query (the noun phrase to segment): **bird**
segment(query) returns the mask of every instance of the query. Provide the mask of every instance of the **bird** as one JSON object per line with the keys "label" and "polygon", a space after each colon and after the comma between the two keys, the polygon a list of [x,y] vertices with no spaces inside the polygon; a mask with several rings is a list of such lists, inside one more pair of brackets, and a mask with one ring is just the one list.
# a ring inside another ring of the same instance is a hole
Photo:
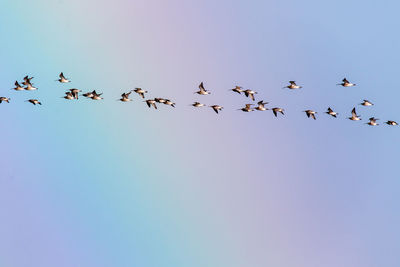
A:
{"label": "bird", "polygon": [[338,113],[333,111],[329,106],[326,113],[325,111],[326,114],[331,115],[331,116],[336,118],[338,114]]}
{"label": "bird", "polygon": [[193,102],[195,103],[191,104],[192,106],[197,107],[202,107],[206,105],[198,102]]}
{"label": "bird", "polygon": [[349,87],[356,86],[356,84],[352,83],[351,83],[345,78],[341,81],[343,82],[336,85],[340,85],[344,87]]}
{"label": "bird", "polygon": [[0,97],[0,103],[4,102],[2,101],[9,103],[10,98],[4,97]]}
{"label": "bird", "polygon": [[71,88],[73,89],[70,89],[70,91],[75,99],[78,99],[79,92],[83,92],[80,90],[75,88]]}
{"label": "bird", "polygon": [[303,87],[298,85],[297,85],[295,81],[289,81],[290,84],[288,86],[282,87],[284,88],[295,89],[299,89]]}
{"label": "bird", "polygon": [[315,114],[318,113],[312,110],[306,110],[304,111],[309,119],[311,116],[315,121],[316,119]]}
{"label": "bird", "polygon": [[244,112],[248,112],[253,111],[255,110],[251,108],[252,104],[246,104],[244,108],[238,109],[241,110]]}
{"label": "bird", "polygon": [[23,78],[24,82],[21,83],[26,86],[29,84],[33,85],[31,84],[31,80],[35,77],[29,77],[28,75]]}
{"label": "bird", "polygon": [[211,93],[211,92],[206,90],[204,87],[203,82],[201,82],[199,86],[199,88],[200,90],[194,93],[196,93],[200,95],[207,95]]}
{"label": "bird", "polygon": [[282,114],[283,116],[284,114],[284,109],[276,107],[274,108],[272,108],[273,113],[275,116],[276,118],[277,116],[277,114],[278,112]]}
{"label": "bird", "polygon": [[92,93],[93,95],[91,97],[92,100],[100,100],[104,98],[101,97],[102,93],[98,94],[99,93],[96,93],[95,89]]}
{"label": "bird", "polygon": [[375,121],[379,120],[379,119],[372,117],[370,119],[369,117],[369,122],[365,124],[367,124],[371,126],[375,126],[380,125]]}
{"label": "bird", "polygon": [[167,105],[174,107],[175,107],[175,104],[177,104],[168,99],[165,99],[165,100],[164,104]]}
{"label": "bird", "polygon": [[15,81],[15,88],[11,88],[17,91],[21,91],[26,89],[25,88],[21,86],[18,82],[19,81]]}
{"label": "bird", "polygon": [[118,99],[122,102],[128,102],[133,100],[129,98],[129,94],[130,95],[132,91],[129,91],[131,92],[121,94],[121,99]]}
{"label": "bird", "polygon": [[229,90],[240,94],[243,92],[243,88],[240,86],[235,86],[235,88]]}
{"label": "bird", "polygon": [[389,120],[385,122],[387,124],[391,126],[395,126],[399,124],[398,123],[394,121]]}
{"label": "bird", "polygon": [[349,119],[354,121],[358,121],[362,119],[357,115],[355,107],[354,107],[351,112],[352,114],[352,116],[347,119]]}
{"label": "bird", "polygon": [[209,106],[218,114],[218,112],[222,110],[224,108],[222,106],[218,105],[211,105],[213,106]]}
{"label": "bird", "polygon": [[30,91],[39,89],[35,87],[30,83],[27,83],[26,87],[23,89]]}
{"label": "bird", "polygon": [[92,98],[95,93],[96,95],[96,91],[94,89],[92,92],[88,92],[83,94],[83,96],[88,98]]}
{"label": "bird", "polygon": [[155,100],[149,99],[144,101],[144,103],[145,101],[150,109],[152,105],[155,109],[157,109],[156,102]]}
{"label": "bird", "polygon": [[142,98],[145,98],[144,94],[149,92],[140,88],[135,88],[133,91],[140,95]]}
{"label": "bird", "polygon": [[75,98],[72,92],[65,92],[65,96],[63,98],[70,100],[76,99]]}
{"label": "bird", "polygon": [[365,106],[370,106],[375,105],[373,103],[367,100],[363,100],[362,104],[361,102],[360,105]]}
{"label": "bird", "polygon": [[65,77],[63,73],[62,71],[59,75],[60,79],[56,80],[59,81],[61,83],[67,83],[72,82],[68,79],[66,78]]}
{"label": "bird", "polygon": [[254,102],[255,99],[254,94],[256,94],[258,93],[252,90],[248,89],[244,91],[243,91],[246,97],[250,97]]}
{"label": "bird", "polygon": [[41,105],[42,105],[41,102],[40,102],[36,99],[30,99],[26,101],[29,102],[33,104],[34,105],[38,104]]}
{"label": "bird", "polygon": [[268,102],[263,102],[263,100],[260,101],[256,104],[258,105],[255,109],[260,111],[264,111],[269,109],[264,107],[264,105],[268,104]]}
{"label": "bird", "polygon": [[154,98],[154,100],[158,103],[165,103],[167,100],[163,98]]}

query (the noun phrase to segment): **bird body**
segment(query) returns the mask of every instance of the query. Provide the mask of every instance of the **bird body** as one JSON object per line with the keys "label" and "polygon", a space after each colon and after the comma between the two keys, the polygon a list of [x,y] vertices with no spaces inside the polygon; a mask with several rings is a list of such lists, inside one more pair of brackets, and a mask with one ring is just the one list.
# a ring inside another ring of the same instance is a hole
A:
{"label": "bird body", "polygon": [[192,106],[197,107],[202,107],[206,105],[198,102],[194,102],[192,105]]}
{"label": "bird body", "polygon": [[338,114],[338,113],[333,111],[329,106],[326,113],[325,111],[325,113],[331,116],[336,118]]}
{"label": "bird body", "polygon": [[167,105],[174,107],[175,107],[175,104],[177,104],[168,99],[165,99],[164,104]]}
{"label": "bird body", "polygon": [[399,124],[398,123],[394,121],[389,120],[385,122],[387,124],[391,126],[395,126]]}
{"label": "bird body", "polygon": [[240,94],[243,92],[243,88],[240,86],[235,86],[235,88],[229,90]]}
{"label": "bird body", "polygon": [[284,115],[284,109],[276,107],[277,108],[272,108],[273,113],[275,116],[276,118],[277,116],[278,111],[280,113],[283,115]]}
{"label": "bird body", "polygon": [[13,89],[17,91],[21,91],[25,90],[25,88],[21,86],[18,82],[19,81],[15,81],[15,87]]}
{"label": "bird body", "polygon": [[375,126],[380,125],[375,121],[379,120],[379,119],[372,117],[370,119],[369,117],[369,122],[365,124],[367,124],[371,126]]}
{"label": "bird body", "polygon": [[156,102],[156,101],[152,99],[149,99],[144,101],[144,103],[145,101],[150,109],[152,105],[155,109],[157,109]]}
{"label": "bird body", "polygon": [[269,109],[267,107],[266,109],[264,105],[268,104],[268,102],[263,102],[263,100],[260,101],[256,104],[258,105],[255,109],[259,111],[264,111]]}
{"label": "bird body", "polygon": [[315,121],[316,119],[315,114],[318,113],[312,110],[306,110],[304,111],[309,119],[311,116]]}
{"label": "bird body", "polygon": [[298,85],[297,85],[295,81],[289,81],[290,84],[288,86],[282,87],[284,88],[293,89],[291,90],[295,89],[299,89],[303,87]]}
{"label": "bird body", "polygon": [[133,91],[140,95],[142,98],[145,98],[144,94],[149,92],[140,88],[135,88]]}
{"label": "bird body", "polygon": [[222,106],[218,105],[211,105],[213,106],[209,106],[218,114],[218,112],[222,110],[224,108]]}
{"label": "bird body", "polygon": [[74,94],[73,96],[72,92],[67,92],[64,94],[66,94],[63,98],[70,100],[73,100],[74,98]]}
{"label": "bird body", "polygon": [[352,83],[351,83],[345,78],[341,81],[343,82],[336,85],[340,85],[344,87],[349,87],[356,86],[356,84]]}
{"label": "bird body", "polygon": [[254,102],[255,100],[254,94],[256,94],[258,93],[252,90],[248,89],[244,91],[243,91],[246,97],[250,97]]}
{"label": "bird body", "polygon": [[353,108],[351,114],[352,112],[352,116],[347,119],[349,119],[354,121],[358,121],[362,119],[357,115],[355,108]]}
{"label": "bird body", "polygon": [[36,99],[28,99],[30,100],[26,100],[29,102],[33,104],[33,105],[37,105],[38,103],[38,105],[42,105],[41,102],[40,102]]}
{"label": "bird body", "polygon": [[35,87],[30,83],[28,83],[24,89],[29,91],[36,90],[38,89]]}
{"label": "bird body", "polygon": [[205,89],[202,81],[199,86],[199,88],[200,90],[194,93],[196,93],[200,95],[207,95],[211,93]]}
{"label": "bird body", "polygon": [[132,91],[129,91],[131,92],[121,94],[121,99],[118,99],[122,102],[129,102],[133,100],[129,98],[129,94],[130,95]]}
{"label": "bird body", "polygon": [[244,108],[238,109],[244,112],[250,112],[255,110],[251,108],[252,104],[246,104]]}
{"label": "bird body", "polygon": [[62,71],[59,75],[60,79],[56,80],[59,81],[61,83],[68,83],[71,81],[69,79],[65,78],[64,74],[63,73]]}
{"label": "bird body", "polygon": [[359,104],[365,106],[370,106],[374,105],[374,104],[367,100],[363,100],[363,102]]}

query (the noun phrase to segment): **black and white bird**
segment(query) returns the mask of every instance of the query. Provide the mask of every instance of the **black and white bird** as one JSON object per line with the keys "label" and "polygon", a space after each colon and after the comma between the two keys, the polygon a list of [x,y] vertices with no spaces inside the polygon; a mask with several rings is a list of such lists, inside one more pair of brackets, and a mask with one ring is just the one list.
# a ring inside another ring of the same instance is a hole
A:
{"label": "black and white bird", "polygon": [[140,95],[144,100],[145,96],[144,94],[149,92],[145,90],[144,90],[141,88],[135,88],[133,91]]}
{"label": "black and white bird", "polygon": [[275,116],[276,118],[278,114],[278,112],[282,114],[283,116],[284,114],[284,109],[283,108],[275,107],[276,108],[272,108],[273,113]]}
{"label": "black and white bird", "polygon": [[190,104],[194,107],[203,107],[207,105],[197,102],[192,103],[194,104]]}
{"label": "black and white bird", "polygon": [[9,103],[10,98],[6,97],[0,97],[0,103],[4,102],[2,101]]}
{"label": "black and white bird", "polygon": [[367,100],[363,100],[362,104],[361,102],[360,105],[365,106],[370,106],[375,105],[373,103]]}
{"label": "black and white bird", "polygon": [[158,103],[164,103],[164,105],[167,100],[163,98],[154,98],[154,100]]}
{"label": "black and white bird", "polygon": [[222,106],[218,105],[211,105],[213,106],[209,106],[218,114],[218,112],[222,110],[224,108]]}
{"label": "black and white bird", "polygon": [[30,99],[25,102],[29,102],[33,104],[34,105],[38,105],[36,104],[41,105],[42,105],[41,102],[40,102],[36,99]]}
{"label": "black and white bird", "polygon": [[367,124],[371,126],[375,126],[380,125],[375,121],[379,120],[379,119],[372,117],[370,119],[369,117],[369,122],[365,124]]}
{"label": "black and white bird", "polygon": [[250,112],[255,110],[250,107],[254,104],[246,104],[244,108],[238,109],[244,112]]}
{"label": "black and white bird", "polygon": [[96,95],[96,91],[94,90],[91,92],[89,92],[82,94],[83,96],[88,98],[92,98],[95,93]]}
{"label": "black and white bird", "polygon": [[157,109],[156,102],[154,99],[149,99],[144,101],[144,103],[145,101],[150,109],[152,105],[155,109]]}
{"label": "black and white bird", "polygon": [[15,81],[15,87],[13,88],[12,89],[16,91],[21,91],[25,90],[25,88],[21,86],[18,82],[19,81]]}
{"label": "black and white bird", "polygon": [[62,98],[68,99],[66,100],[71,100],[75,99],[73,93],[71,92],[65,92],[65,96]]}
{"label": "black and white bird", "polygon": [[389,121],[384,122],[387,124],[391,126],[395,126],[399,124],[395,121],[387,120]]}
{"label": "black and white bird", "polygon": [[94,100],[100,100],[104,98],[100,96],[104,93],[98,93],[95,91],[93,91],[92,94],[91,99]]}
{"label": "black and white bird", "polygon": [[33,84],[29,83],[27,83],[26,87],[23,89],[30,91],[36,90],[39,88],[34,87]]}
{"label": "black and white bird", "polygon": [[79,95],[79,92],[83,92],[79,89],[74,88],[70,89],[70,91],[71,93],[75,99],[78,99]]}
{"label": "black and white bird", "polygon": [[254,94],[256,94],[258,93],[250,89],[246,89],[248,90],[243,91],[246,97],[250,97],[254,102],[255,100]]}
{"label": "black and white bird", "polygon": [[235,86],[235,88],[229,90],[240,94],[243,92],[243,88],[240,86]]}
{"label": "black and white bird", "polygon": [[357,115],[355,107],[354,107],[351,112],[352,114],[352,116],[347,119],[349,119],[354,121],[358,121],[362,119]]}
{"label": "black and white bird", "polygon": [[165,99],[165,100],[164,104],[167,105],[174,107],[175,107],[175,104],[177,104],[168,99]]}
{"label": "black and white bird", "polygon": [[310,117],[314,119],[315,121],[316,119],[316,118],[315,114],[318,113],[312,110],[306,110],[303,112],[305,112],[308,118],[310,118]]}
{"label": "black and white bird", "polygon": [[23,80],[25,80],[21,83],[26,86],[29,84],[31,84],[32,86],[31,80],[35,77],[29,77],[28,75],[24,77]]}
{"label": "black and white bird", "polygon": [[299,89],[303,87],[298,85],[297,85],[295,81],[289,81],[289,85],[282,88],[294,89]]}
{"label": "black and white bird", "polygon": [[201,82],[199,86],[199,88],[200,90],[194,93],[196,93],[200,95],[207,95],[211,93],[211,92],[206,90],[204,87],[203,82]]}
{"label": "black and white bird", "polygon": [[133,100],[129,98],[129,94],[130,95],[132,91],[129,91],[131,92],[121,94],[121,99],[120,97],[119,101],[124,102],[129,102]]}
{"label": "black and white bird", "polygon": [[259,111],[264,111],[269,109],[264,107],[266,106],[265,105],[269,103],[267,102],[263,102],[263,100],[262,100],[257,103],[257,107],[254,108]]}
{"label": "black and white bird", "polygon": [[336,118],[338,114],[338,113],[333,111],[329,106],[326,113],[325,111],[325,113],[331,116]]}
{"label": "black and white bird", "polygon": [[59,75],[59,79],[56,81],[59,81],[61,83],[67,83],[71,82],[67,77],[66,79],[64,75],[62,71]]}
{"label": "black and white bird", "polygon": [[345,78],[341,81],[343,82],[336,85],[340,85],[344,87],[349,87],[356,86],[356,84],[352,83],[351,83]]}

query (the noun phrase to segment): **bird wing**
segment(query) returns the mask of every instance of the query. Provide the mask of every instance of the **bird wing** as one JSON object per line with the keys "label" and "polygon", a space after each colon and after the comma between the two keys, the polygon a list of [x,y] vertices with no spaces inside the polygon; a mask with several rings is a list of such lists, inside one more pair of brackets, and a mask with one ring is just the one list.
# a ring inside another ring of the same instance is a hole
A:
{"label": "bird wing", "polygon": [[342,81],[345,83],[349,83],[349,82],[345,77]]}
{"label": "bird wing", "polygon": [[276,118],[277,116],[277,114],[276,109],[273,109],[273,113],[275,116]]}

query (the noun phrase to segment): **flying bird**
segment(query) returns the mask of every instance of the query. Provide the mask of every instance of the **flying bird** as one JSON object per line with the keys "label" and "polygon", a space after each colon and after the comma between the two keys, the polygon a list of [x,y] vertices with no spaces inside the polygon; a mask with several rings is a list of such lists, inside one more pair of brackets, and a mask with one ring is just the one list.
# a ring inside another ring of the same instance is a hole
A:
{"label": "flying bird", "polygon": [[68,79],[66,78],[65,77],[63,73],[62,71],[59,75],[60,79],[56,80],[59,81],[61,83],[67,83],[72,82]]}
{"label": "flying bird", "polygon": [[240,94],[243,92],[243,88],[240,86],[235,86],[235,88],[229,90]]}
{"label": "flying bird", "polygon": [[17,90],[15,91],[20,91],[25,90],[25,88],[21,86],[18,82],[19,81],[15,81],[15,87],[11,89]]}
{"label": "flying bird", "polygon": [[273,113],[275,116],[276,118],[277,116],[278,111],[280,113],[283,115],[284,115],[284,109],[276,107],[277,108],[272,108]]}
{"label": "flying bird", "polygon": [[255,109],[260,111],[264,111],[269,109],[264,107],[264,105],[268,104],[268,102],[263,102],[263,100],[260,101],[256,104],[258,105]]}
{"label": "flying bird", "polygon": [[154,98],[154,100],[158,103],[164,103],[164,105],[167,100],[162,98]]}
{"label": "flying bird", "polygon": [[351,83],[345,78],[341,81],[343,82],[336,85],[340,85],[344,87],[349,87],[356,86],[356,84],[352,83]]}
{"label": "flying bird", "polygon": [[312,110],[306,110],[304,111],[309,119],[311,116],[315,121],[316,119],[315,114],[318,113]]}
{"label": "flying bird", "polygon": [[288,86],[282,87],[284,88],[295,89],[299,89],[303,87],[298,85],[297,85],[295,81],[289,81],[290,84]]}
{"label": "flying bird", "polygon": [[74,88],[72,89],[70,89],[71,94],[72,94],[75,99],[78,99],[79,92],[83,92],[81,90]]}
{"label": "flying bird", "polygon": [[10,98],[4,97],[0,97],[0,103],[4,102],[2,101],[9,103]]}
{"label": "flying bird", "polygon": [[351,112],[352,114],[352,116],[347,119],[349,119],[354,121],[358,121],[362,119],[357,115],[355,107],[354,107]]}
{"label": "flying bird", "polygon": [[140,95],[143,99],[145,98],[144,94],[149,92],[140,88],[135,88],[134,91],[135,92]]}
{"label": "flying bird", "polygon": [[224,108],[222,106],[216,105],[211,105],[213,106],[209,106],[218,114],[218,112],[222,110]]}
{"label": "flying bird", "polygon": [[373,103],[367,100],[363,100],[362,104],[361,102],[360,105],[366,106],[370,106],[375,105]]}
{"label": "flying bird", "polygon": [[88,98],[92,98],[95,93],[96,95],[96,91],[94,89],[92,92],[88,92],[83,94],[83,96]]}
{"label": "flying bird", "polygon": [[96,93],[95,89],[92,93],[91,99],[94,100],[100,100],[104,98],[101,97],[102,93],[98,94],[99,93]]}
{"label": "flying bird", "polygon": [[375,126],[380,125],[375,121],[379,120],[379,119],[372,117],[370,119],[369,117],[369,122],[365,124],[367,124],[371,126]]}
{"label": "flying bird", "polygon": [[26,86],[29,84],[31,84],[32,86],[31,80],[35,77],[29,77],[28,75],[24,77],[23,80],[25,80],[21,83]]}
{"label": "flying bird", "polygon": [[246,97],[250,97],[254,102],[255,100],[254,94],[256,94],[258,93],[252,90],[248,89],[244,91],[243,91]]}
{"label": "flying bird", "polygon": [[251,108],[252,104],[246,104],[244,108],[238,109],[241,110],[244,112],[248,112],[253,111],[255,110]]}
{"label": "flying bird", "polygon": [[42,105],[41,102],[40,102],[36,99],[30,99],[26,101],[29,102],[33,104],[34,105],[39,104],[37,105]]}
{"label": "flying bird", "polygon": [[75,99],[75,98],[72,92],[65,92],[65,96],[62,98],[68,99],[66,100],[71,100]]}
{"label": "flying bird", "polygon": [[395,121],[387,120],[389,121],[384,122],[387,124],[391,126],[395,126],[399,124]]}
{"label": "flying bird", "polygon": [[336,118],[338,114],[338,113],[333,111],[329,106],[326,113],[325,111],[325,113],[331,116]]}
{"label": "flying bird", "polygon": [[175,107],[175,104],[177,104],[168,99],[165,99],[165,100],[164,104],[167,105],[174,107]]}
{"label": "flying bird", "polygon": [[193,102],[195,103],[191,104],[192,106],[197,107],[202,107],[206,105],[198,102]]}
{"label": "flying bird", "polygon": [[202,81],[199,86],[199,88],[200,90],[194,93],[196,93],[200,95],[207,95],[211,93],[205,89]]}
{"label": "flying bird", "polygon": [[129,98],[129,94],[130,95],[132,91],[129,91],[131,92],[121,94],[121,99],[118,99],[122,102],[129,102],[133,100]]}
{"label": "flying bird", "polygon": [[155,100],[150,99],[148,100],[143,101],[146,102],[149,108],[151,108],[152,105],[155,109],[157,109],[156,102]]}

